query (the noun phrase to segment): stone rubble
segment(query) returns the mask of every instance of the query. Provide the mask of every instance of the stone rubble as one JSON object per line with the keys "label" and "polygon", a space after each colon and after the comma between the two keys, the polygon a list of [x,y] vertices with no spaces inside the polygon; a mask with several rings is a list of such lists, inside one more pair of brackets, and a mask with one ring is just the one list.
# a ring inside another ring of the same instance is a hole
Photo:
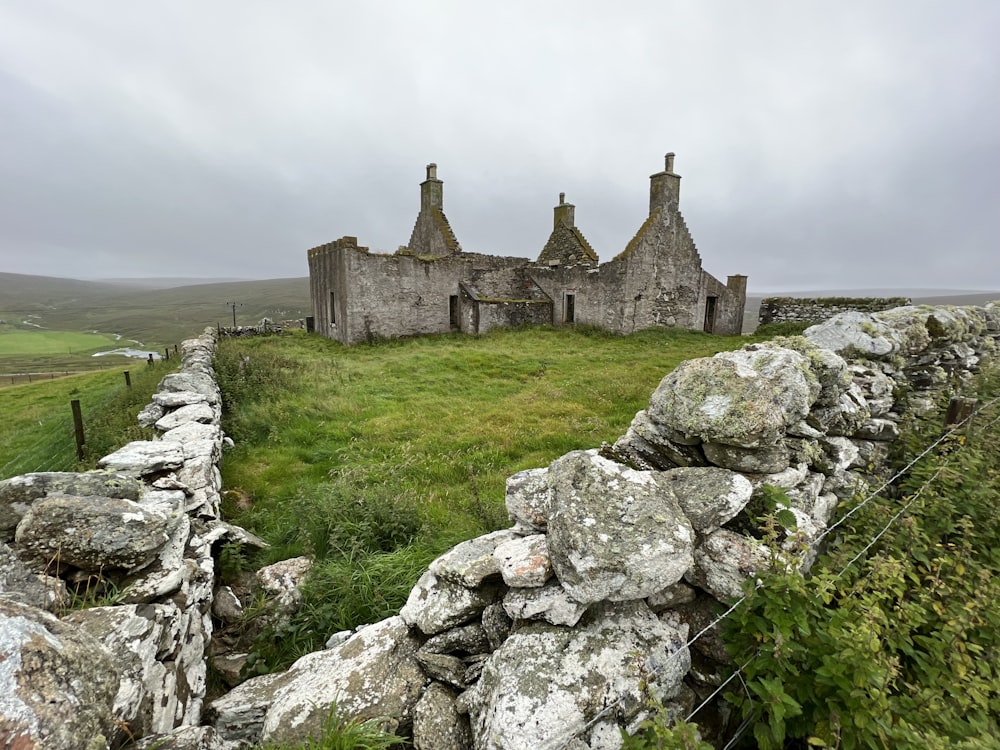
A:
{"label": "stone rubble", "polygon": [[[564,748],[618,750],[622,731],[634,732],[655,701],[683,716],[726,677],[732,665],[717,630],[708,626],[778,554],[760,540],[768,486],[785,490],[797,527],[784,532],[785,563],[806,571],[839,501],[867,488],[886,468],[888,448],[903,421],[930,408],[972,376],[1000,340],[1000,306],[981,308],[904,307],[875,314],[845,313],[811,328],[801,337],[782,338],[682,364],[665,378],[623,436],[598,450],[572,452],[543,467],[521,472],[507,479],[506,505],[512,526],[459,544],[436,559],[417,582],[398,617],[330,636],[328,649],[301,657],[288,671],[248,679],[201,710],[213,614],[222,627],[238,619],[242,605],[235,591],[216,583],[212,547],[224,541],[261,542],[218,519],[218,462],[223,439],[215,417],[203,424],[199,411],[149,444],[132,445],[104,460],[110,472],[92,473],[120,490],[73,489],[61,477],[14,478],[0,484],[0,520],[14,554],[31,560],[50,552],[30,532],[50,498],[107,496],[110,509],[137,506],[128,518],[161,519],[149,532],[157,543],[123,558],[126,603],[75,612],[59,621],[37,607],[59,597],[42,593],[30,569],[19,568],[0,580],[0,640],[13,667],[0,678],[17,681],[28,627],[88,642],[88,656],[105,671],[114,664],[119,688],[88,697],[79,715],[94,749],[122,740],[115,721],[126,723],[142,747],[237,749],[269,742],[297,742],[320,730],[332,705],[347,718],[376,721],[423,749],[478,750]],[[211,387],[210,360],[199,347],[199,369],[190,377],[172,376],[155,404],[174,411],[220,403]],[[31,707],[12,681],[0,714],[26,736],[41,738],[58,727]],[[308,561],[295,559],[271,571],[290,607]],[[725,707],[701,731],[708,740],[724,731]],[[45,624],[25,627],[24,610]],[[170,425],[166,410],[150,424]],[[94,564],[76,556],[62,565]],[[81,571],[105,579],[109,571]]]}

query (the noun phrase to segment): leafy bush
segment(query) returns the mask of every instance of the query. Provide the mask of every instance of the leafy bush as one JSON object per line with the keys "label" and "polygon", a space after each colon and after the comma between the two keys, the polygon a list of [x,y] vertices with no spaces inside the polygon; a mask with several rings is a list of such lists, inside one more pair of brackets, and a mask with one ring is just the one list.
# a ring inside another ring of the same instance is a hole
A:
{"label": "leafy bush", "polygon": [[[895,490],[857,507],[849,523],[838,528],[838,539],[814,567],[811,579],[775,569],[759,588],[748,587],[748,600],[727,623],[726,636],[737,663],[750,660],[742,672],[746,688],[730,696],[753,730],[740,747],[782,748],[797,740],[814,747],[859,748],[996,748],[1000,724],[1000,584],[995,574],[1000,568],[1000,517],[995,510],[1000,484],[996,458],[1000,451],[1000,435],[995,428],[998,403],[963,434],[949,438],[901,478]],[[903,440],[910,458],[941,433],[939,423],[925,422],[908,431]],[[1000,380],[994,375],[984,381],[984,394],[1000,394]]]}

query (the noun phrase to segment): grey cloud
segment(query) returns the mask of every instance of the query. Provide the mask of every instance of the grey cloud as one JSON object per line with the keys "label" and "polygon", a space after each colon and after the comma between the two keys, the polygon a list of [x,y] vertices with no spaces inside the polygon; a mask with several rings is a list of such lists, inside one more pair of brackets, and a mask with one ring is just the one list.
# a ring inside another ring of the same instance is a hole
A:
{"label": "grey cloud", "polygon": [[0,270],[82,277],[157,275],[184,275],[270,277],[306,275],[305,250],[348,233],[375,249],[391,251],[409,238],[425,163],[435,161],[445,182],[445,209],[465,249],[533,257],[544,243],[559,191],[577,205],[577,222],[605,260],[622,250],[645,216],[649,174],[661,169],[664,151],[677,151],[684,212],[708,269],[718,276],[749,273],[752,288],[830,288],[895,286],[1000,288],[1000,268],[993,256],[1000,214],[1000,103],[992,93],[1000,87],[1000,5],[982,0],[947,6],[931,1],[822,5],[768,1],[725,5],[651,2],[548,4],[513,2],[491,7],[459,2],[274,3],[227,0],[150,5],[117,1],[8,0],[0,12]]}

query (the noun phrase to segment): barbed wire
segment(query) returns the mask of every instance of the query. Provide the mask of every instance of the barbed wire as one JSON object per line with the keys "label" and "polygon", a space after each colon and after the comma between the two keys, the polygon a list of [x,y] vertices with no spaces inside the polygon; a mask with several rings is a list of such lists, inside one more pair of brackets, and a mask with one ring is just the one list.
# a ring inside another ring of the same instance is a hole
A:
{"label": "barbed wire", "polygon": [[[890,529],[922,495],[926,489],[934,483],[950,462],[949,458],[914,492],[906,503],[840,571],[832,580],[838,580],[846,574],[847,570],[875,545],[880,538]],[[885,488],[894,482],[918,460],[926,456],[931,450],[960,429],[969,424],[974,417],[1000,401],[999,395],[975,410],[968,416],[956,424],[919,454],[918,458],[911,462],[888,482],[883,484],[877,491],[868,497],[866,501],[878,496]],[[723,687],[738,676],[742,680],[743,671],[760,656],[759,651],[734,671],[719,688],[688,714],[684,722],[689,721],[716,697]],[[748,727],[746,720],[739,726],[723,748],[727,750],[737,742]],[[987,430],[1000,421],[1000,414],[985,425],[982,429]],[[752,703],[753,699],[744,681],[744,689]]]}
{"label": "barbed wire", "polygon": [[[887,488],[901,478],[917,463],[953,434],[964,427],[976,416],[1000,401],[999,395],[973,411],[966,417],[953,425],[890,478],[869,494],[845,515],[821,533],[811,544],[815,546],[831,532],[842,524],[851,516],[874,500]],[[652,670],[652,674],[662,672],[678,655],[687,651],[701,638],[728,618],[749,599],[749,594],[745,594],[734,602],[721,614],[700,630],[682,646],[671,653],[665,661]],[[542,750],[564,750],[573,739],[590,730],[617,709],[625,702],[626,696],[623,695],[600,711],[581,728],[570,730],[569,735],[554,739],[552,743],[546,743],[541,746]],[[722,688],[718,689],[690,713],[685,721],[688,721],[711,701]],[[753,661],[753,657],[732,673],[724,684],[728,684],[734,678],[742,675],[743,669]],[[918,493],[923,491],[937,475],[937,473],[919,488]],[[761,588],[764,583],[758,578],[754,585],[754,590]],[[870,541],[868,549],[876,542],[877,538]],[[988,424],[1000,421],[999,416]],[[884,530],[879,532],[878,536],[884,535]]]}

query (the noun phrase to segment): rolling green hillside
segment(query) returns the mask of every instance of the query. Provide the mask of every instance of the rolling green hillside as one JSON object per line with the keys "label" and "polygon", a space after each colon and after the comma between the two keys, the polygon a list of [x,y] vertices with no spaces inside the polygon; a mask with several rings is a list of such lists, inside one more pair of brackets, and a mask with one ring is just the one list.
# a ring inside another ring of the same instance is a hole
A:
{"label": "rolling green hillside", "polygon": [[[157,352],[199,332],[207,326],[232,325],[235,302],[237,325],[255,325],[264,317],[276,320],[305,318],[310,304],[307,277],[298,278],[201,284],[150,290],[136,283],[94,282],[15,274],[0,273],[0,334],[17,332],[18,337],[0,345],[0,372],[33,372],[70,369],[89,369],[103,363],[91,361],[90,355],[99,350],[131,345]],[[96,339],[90,350],[73,345],[43,352],[47,346],[20,332],[95,332],[122,336],[121,342],[106,347]]]}

